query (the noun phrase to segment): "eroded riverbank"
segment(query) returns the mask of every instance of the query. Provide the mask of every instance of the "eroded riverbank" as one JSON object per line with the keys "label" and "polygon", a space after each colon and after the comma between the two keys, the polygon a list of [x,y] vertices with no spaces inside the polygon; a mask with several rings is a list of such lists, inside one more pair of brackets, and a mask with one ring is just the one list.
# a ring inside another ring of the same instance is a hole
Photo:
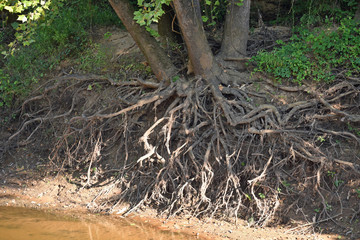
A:
{"label": "eroded riverbank", "polygon": [[[116,234],[118,232],[127,236],[119,226],[123,226],[130,229],[135,226],[135,232],[145,233],[145,235],[131,235],[131,239],[223,239],[337,239],[338,235],[327,235],[314,233],[305,235],[290,231],[290,227],[263,228],[259,229],[249,227],[247,222],[239,219],[237,225],[224,221],[212,219],[197,219],[184,216],[180,218],[176,218],[166,219],[158,215],[155,210],[147,209],[143,209],[133,213],[124,219],[121,215],[121,211],[124,206],[119,206],[113,214],[107,215],[90,213],[87,208],[88,204],[97,193],[101,190],[100,188],[80,189],[77,186],[66,181],[66,178],[60,176],[54,177],[47,177],[36,179],[33,177],[29,178],[30,172],[20,171],[1,179],[0,192],[0,206],[17,207],[24,207],[28,209],[39,209],[47,212],[44,214],[60,214],[61,217],[76,220],[79,227],[76,229],[71,228],[70,231],[82,232],[86,238],[74,238],[77,239],[101,239],[97,236],[110,236],[102,239],[119,239]],[[112,229],[115,229],[113,235],[107,235],[101,231],[109,231],[108,226]],[[101,226],[91,225],[95,223],[100,223]],[[160,234],[153,238],[153,234]],[[88,237],[90,232],[92,238]]]}

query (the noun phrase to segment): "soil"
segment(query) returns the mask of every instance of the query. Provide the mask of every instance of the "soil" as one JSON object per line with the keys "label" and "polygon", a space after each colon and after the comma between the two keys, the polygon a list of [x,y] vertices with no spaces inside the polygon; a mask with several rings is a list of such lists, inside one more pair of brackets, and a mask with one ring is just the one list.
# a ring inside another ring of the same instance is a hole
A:
{"label": "soil", "polygon": [[[88,168],[89,172],[75,171],[65,171],[69,167],[80,168],[85,167],[80,164],[74,167],[63,163],[61,171],[55,167],[54,158],[49,162],[53,142],[49,141],[50,136],[35,134],[37,141],[28,141],[20,142],[14,147],[5,152],[5,144],[8,138],[16,133],[21,125],[16,120],[1,127],[0,138],[0,206],[14,206],[58,210],[64,212],[95,212],[103,206],[97,205],[103,202],[113,203],[118,201],[119,190],[113,183],[115,176],[97,181],[94,185],[88,177],[90,173],[96,177],[96,169]],[[292,202],[291,198],[281,200],[289,206],[293,204],[299,205],[294,210],[290,209],[286,216],[277,216],[275,221],[268,227],[255,227],[251,218],[245,215],[244,219],[231,217],[226,219],[217,218],[198,218],[188,215],[173,216],[169,219],[151,207],[141,207],[125,216],[149,223],[161,229],[166,229],[177,232],[185,232],[203,239],[348,239],[360,239],[360,192],[360,181],[357,175],[349,172],[339,167],[336,178],[337,191],[329,192],[325,199],[332,199],[325,204],[329,211],[339,213],[334,217],[319,221],[317,219],[321,205],[321,199],[312,199],[312,204],[302,205],[298,202]],[[129,64],[126,74],[136,75],[138,70],[133,68],[134,60],[146,66],[146,62],[128,33],[117,29],[98,29],[94,34],[94,39],[105,49],[109,59],[106,69],[101,72],[110,76],[117,76],[119,62]],[[95,112],[97,106],[103,101],[107,103],[113,101],[113,97],[116,93],[115,89],[108,88],[101,91],[90,91],[89,87],[77,93],[79,98],[85,99],[82,103],[89,114]],[[290,102],[294,102],[294,98],[302,100],[302,95],[287,94],[276,88],[270,88],[270,101],[285,105]],[[74,70],[73,64],[69,61],[63,61],[56,72],[51,72],[49,76],[65,76]],[[129,209],[129,205],[124,203],[114,205],[108,213],[111,218],[121,217]],[[355,149],[343,143],[342,150],[349,152],[348,156],[343,156],[343,161],[355,154],[359,157],[359,149]],[[117,168],[117,163],[110,160],[102,164],[112,166],[107,168],[103,166],[104,171],[111,171]],[[136,117],[146,123],[146,119],[154,118],[152,111],[147,114],[141,113]],[[329,184],[335,177],[335,173],[329,170],[328,174]],[[114,156],[119,153],[115,151],[107,154]],[[135,151],[137,155],[143,156],[143,152]],[[106,34],[111,38],[102,38]],[[252,88],[258,88],[255,83]],[[99,172],[102,166],[97,166]],[[313,198],[309,194],[306,198]],[[108,195],[103,195],[106,190]]]}
{"label": "soil", "polygon": [[[92,202],[93,198],[102,191],[103,187],[88,188],[80,188],[74,184],[69,183],[66,177],[60,175],[50,176],[44,176],[44,171],[28,168],[24,170],[23,166],[30,163],[29,161],[8,162],[1,170],[0,175],[0,206],[11,206],[41,209],[77,216],[88,214],[88,204]],[[238,219],[237,225],[226,220],[208,219],[201,219],[184,216],[167,219],[158,215],[155,209],[145,208],[137,211],[128,216],[128,218],[143,222],[152,225],[159,229],[190,234],[196,236],[200,239],[298,239],[347,239],[343,233],[323,233],[315,232],[304,234],[294,229],[294,226],[301,225],[301,221],[295,224],[279,225],[275,227],[268,227],[260,228],[250,227],[247,221]],[[108,217],[113,219],[122,218],[121,214],[127,206],[119,206]],[[34,162],[30,162],[39,168],[41,168],[41,164]],[[336,230],[336,226],[332,226],[333,230]]]}

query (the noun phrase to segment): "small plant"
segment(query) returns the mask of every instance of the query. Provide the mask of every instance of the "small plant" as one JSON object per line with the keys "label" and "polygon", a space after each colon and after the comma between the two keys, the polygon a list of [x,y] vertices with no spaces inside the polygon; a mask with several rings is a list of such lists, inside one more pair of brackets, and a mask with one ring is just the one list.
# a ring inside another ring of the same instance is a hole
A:
{"label": "small plant", "polygon": [[112,36],[112,33],[110,32],[106,32],[104,35],[104,39],[107,40]]}
{"label": "small plant", "polygon": [[282,181],[283,186],[287,188],[290,188],[291,186],[290,182],[289,184],[285,179],[284,181]]}
{"label": "small plant", "polygon": [[326,202],[325,201],[326,210],[328,211],[332,211],[333,209],[332,210],[332,205],[331,205]]}
{"label": "small plant", "polygon": [[338,180],[337,178],[334,182],[334,184],[337,188],[338,187],[345,182],[342,180]]}
{"label": "small plant", "polygon": [[266,196],[264,195],[266,194],[260,193],[258,194],[261,199],[265,199]]}
{"label": "small plant", "polygon": [[317,138],[317,142],[318,141],[322,143],[326,141],[324,137],[322,136],[318,136]]}
{"label": "small plant", "polygon": [[358,136],[360,137],[360,129],[353,126],[349,123],[347,123],[348,130],[354,133]]}
{"label": "small plant", "polygon": [[255,88],[256,92],[259,92],[261,88],[261,87],[260,83],[254,83]]}
{"label": "small plant", "polygon": [[172,82],[175,82],[179,80],[181,78],[177,75],[172,78]]}
{"label": "small plant", "polygon": [[357,192],[357,196],[360,200],[360,188],[356,189],[355,190],[356,194]]}
{"label": "small plant", "polygon": [[332,178],[334,178],[336,174],[334,171],[329,171],[328,169],[327,174],[328,176]]}

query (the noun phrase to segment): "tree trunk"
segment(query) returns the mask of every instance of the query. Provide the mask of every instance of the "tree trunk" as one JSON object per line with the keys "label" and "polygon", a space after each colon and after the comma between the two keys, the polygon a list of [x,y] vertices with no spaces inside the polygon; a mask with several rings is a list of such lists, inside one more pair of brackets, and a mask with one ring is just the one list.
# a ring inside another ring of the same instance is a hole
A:
{"label": "tree trunk", "polygon": [[194,75],[200,75],[206,77],[212,69],[214,62],[214,58],[210,48],[208,44],[204,29],[203,28],[201,17],[199,14],[198,5],[199,7],[199,0],[174,0],[173,2],[179,23],[182,33],[188,52],[189,58],[193,67]]}
{"label": "tree trunk", "polygon": [[230,0],[229,7],[228,5],[227,11],[224,30],[223,38],[220,55],[223,59],[232,58],[241,58],[246,56],[247,43],[248,39],[249,26],[250,10],[250,0],[243,0],[242,5],[238,7],[239,0]]}
{"label": "tree trunk", "polygon": [[152,70],[159,81],[169,81],[176,72],[177,71],[175,67],[171,62],[170,58],[168,57],[155,39],[142,27],[133,20],[134,16],[133,14],[135,10],[133,8],[130,4],[128,0],[109,0],[111,5],[134,40],[146,58]]}
{"label": "tree trunk", "polygon": [[165,3],[162,7],[165,13],[159,18],[158,23],[158,32],[161,38],[162,43],[169,43],[167,42],[175,43],[179,44],[182,43],[182,38],[180,32],[181,31],[178,26],[176,19],[175,11],[174,10],[171,5],[166,5]]}
{"label": "tree trunk", "polygon": [[354,18],[356,21],[360,21],[360,1],[357,6],[357,10],[355,14]]}

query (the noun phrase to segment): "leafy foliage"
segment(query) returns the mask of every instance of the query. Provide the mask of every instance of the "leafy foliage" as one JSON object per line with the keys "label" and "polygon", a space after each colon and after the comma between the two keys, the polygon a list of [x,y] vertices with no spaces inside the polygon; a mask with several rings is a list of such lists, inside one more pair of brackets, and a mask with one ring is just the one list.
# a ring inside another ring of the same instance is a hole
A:
{"label": "leafy foliage", "polygon": [[305,1],[296,1],[295,5],[293,9],[295,15],[298,15],[301,24],[309,26],[317,26],[324,23],[324,21],[329,21],[339,23],[342,19],[346,18],[353,17],[356,9],[357,4],[357,0],[343,0],[339,1],[325,0],[316,1],[312,0]]}
{"label": "leafy foliage", "polygon": [[[159,18],[166,12],[162,9],[162,5],[169,5],[173,0],[138,0],[137,4],[138,10],[134,14],[134,18],[139,25],[145,26],[148,31],[154,35],[157,36],[156,32],[150,28],[151,23],[158,22]],[[212,26],[224,20],[226,12],[226,7],[229,1],[225,0],[204,0],[202,6],[202,18],[204,22],[208,26]],[[237,5],[242,5],[242,0],[234,0]]]}
{"label": "leafy foliage", "polygon": [[226,11],[227,1],[223,0],[205,0],[203,6],[203,16],[202,16],[204,23],[208,26],[213,26],[224,20],[226,13]]}
{"label": "leafy foliage", "polygon": [[311,80],[328,82],[333,80],[336,75],[336,70],[341,70],[345,74],[349,76],[360,73],[360,31],[359,24],[350,19],[344,19],[338,27],[319,28],[311,31],[305,28],[301,28],[298,34],[294,34],[289,43],[278,42],[283,45],[272,52],[261,52],[250,60],[257,63],[257,67],[254,71],[263,71],[272,74],[278,80],[288,79],[294,82],[301,84],[303,80],[307,79]]}
{"label": "leafy foliage", "polygon": [[162,7],[163,4],[168,5],[169,5],[172,0],[138,0],[137,4],[139,8],[138,10],[134,12],[134,19],[139,25],[143,26],[153,35],[158,36],[157,32],[150,28],[150,25],[154,22],[158,22],[159,18],[165,13]]}
{"label": "leafy foliage", "polygon": [[270,20],[271,24],[280,25],[290,25],[295,26],[299,24],[304,26],[311,27],[317,27],[322,25],[327,22],[330,22],[338,24],[342,19],[347,18],[353,17],[356,11],[357,7],[357,0],[340,0],[336,1],[330,0],[305,0],[303,1],[292,1],[290,5],[283,4],[283,7],[279,9],[276,19]]}
{"label": "leafy foliage", "polygon": [[[16,14],[18,22],[14,22],[12,25],[16,31],[15,36],[17,41],[12,42],[10,45],[11,47],[15,45],[16,42],[22,42],[25,46],[29,45],[33,42],[32,35],[36,32],[34,27],[39,20],[44,17],[46,11],[48,11],[52,1],[37,1],[5,0],[0,3],[0,11],[6,11],[10,13]],[[63,0],[55,0],[59,3]]]}
{"label": "leafy foliage", "polygon": [[[15,97],[20,97],[27,94],[31,86],[49,70],[51,70],[63,59],[77,56],[88,47],[91,43],[88,32],[94,25],[114,25],[121,26],[121,22],[114,12],[109,4],[105,1],[98,1],[95,5],[87,0],[80,0],[68,2],[60,0],[52,0],[50,4],[41,17],[35,20],[22,23],[17,23],[12,24],[16,30],[16,40],[10,44],[7,51],[3,51],[3,54],[7,54],[3,62],[3,69],[0,73],[0,77],[2,81],[0,89],[0,105],[5,105],[9,106],[13,104]],[[24,30],[19,29],[19,25],[31,28],[31,35]],[[15,1],[19,6],[24,5],[23,1]],[[27,37],[19,38],[21,35]],[[5,4],[10,4],[6,1]],[[2,49],[5,49],[3,44]]]}

